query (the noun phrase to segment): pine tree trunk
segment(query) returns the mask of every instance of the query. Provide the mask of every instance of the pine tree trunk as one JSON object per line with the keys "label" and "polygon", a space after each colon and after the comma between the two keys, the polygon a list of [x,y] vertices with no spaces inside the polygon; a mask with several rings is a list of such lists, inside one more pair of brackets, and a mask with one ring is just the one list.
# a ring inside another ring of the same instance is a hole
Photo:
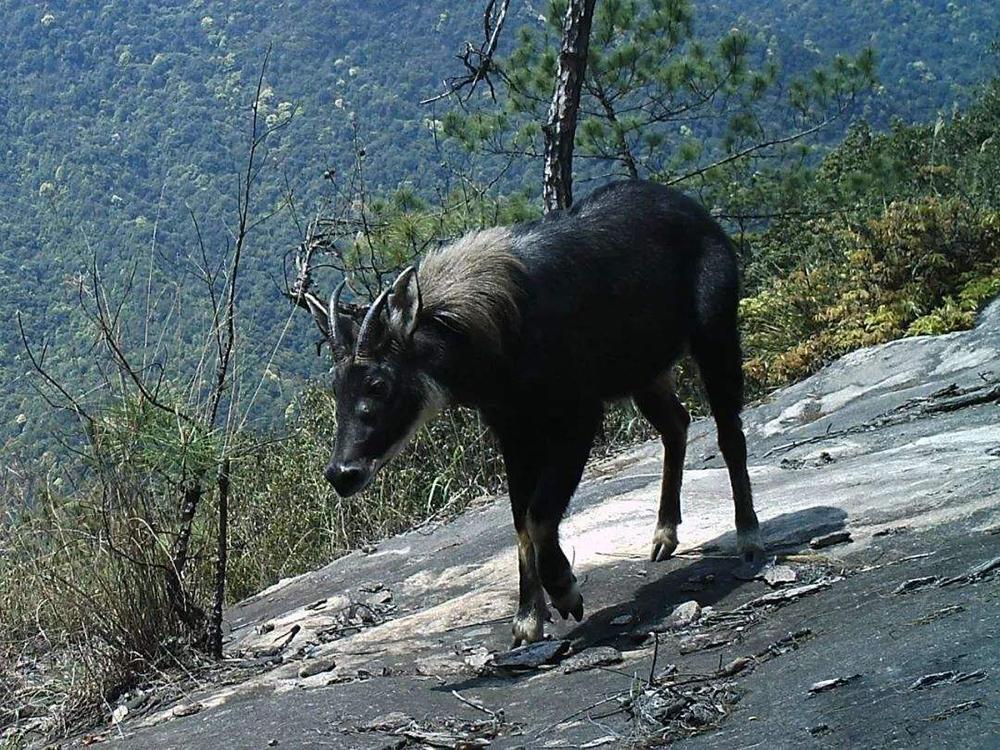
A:
{"label": "pine tree trunk", "polygon": [[215,573],[215,585],[213,607],[209,632],[209,652],[215,659],[222,659],[223,655],[222,641],[223,637],[223,615],[227,574],[228,542],[228,508],[230,485],[230,458],[223,459],[218,478],[218,524],[217,555]]}
{"label": "pine tree trunk", "polygon": [[202,496],[202,486],[196,482],[185,488],[180,510],[180,519],[178,535],[174,542],[166,574],[166,589],[169,601],[178,616],[193,633],[199,631],[204,622],[204,613],[195,603],[190,600],[184,587],[183,575],[188,559],[193,523],[197,508]]}
{"label": "pine tree trunk", "polygon": [[543,199],[546,212],[559,208],[569,207],[572,203],[572,160],[581,93],[585,73],[593,15],[596,0],[570,0],[565,17],[556,85],[546,124],[543,128],[545,139],[543,183]]}

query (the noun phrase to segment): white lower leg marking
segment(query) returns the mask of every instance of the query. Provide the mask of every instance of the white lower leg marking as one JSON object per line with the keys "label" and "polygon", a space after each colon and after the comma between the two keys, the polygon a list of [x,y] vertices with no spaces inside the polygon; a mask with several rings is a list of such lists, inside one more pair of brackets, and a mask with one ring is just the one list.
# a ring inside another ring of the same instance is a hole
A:
{"label": "white lower leg marking", "polygon": [[678,545],[677,528],[675,524],[658,525],[654,532],[650,556],[651,561],[655,562],[664,560],[670,557],[676,549]]}
{"label": "white lower leg marking", "polygon": [[751,529],[749,530],[739,530],[737,533],[737,550],[740,555],[754,555],[763,552],[763,546],[759,529]]}

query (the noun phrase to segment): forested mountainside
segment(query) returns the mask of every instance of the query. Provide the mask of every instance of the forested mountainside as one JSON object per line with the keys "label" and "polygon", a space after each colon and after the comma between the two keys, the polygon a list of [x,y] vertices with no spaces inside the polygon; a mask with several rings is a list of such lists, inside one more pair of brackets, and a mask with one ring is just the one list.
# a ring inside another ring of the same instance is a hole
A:
{"label": "forested mountainside", "polygon": [[[556,171],[572,166],[576,198],[615,176],[632,175],[680,186],[703,202],[732,235],[742,267],[741,329],[747,399],[756,400],[815,373],[848,372],[831,362],[864,346],[970,328],[1000,290],[1000,5],[975,0],[794,1],[580,0],[185,2],[138,0],[0,2],[0,312],[5,320],[0,342],[0,747],[21,748],[56,740],[102,742],[155,706],[181,717],[202,706],[164,705],[204,680],[229,683],[236,665],[230,604],[397,533],[459,514],[478,497],[504,491],[503,458],[478,413],[456,407],[426,425],[364,492],[339,498],[325,479],[338,412],[310,316],[288,303],[286,281],[325,297],[342,275],[353,312],[429,249],[463,232],[542,215],[542,145],[557,147]],[[978,333],[883,349],[939,353],[901,374],[880,359],[849,375],[876,383],[868,412],[846,407],[860,430],[867,413],[888,429],[914,409],[934,419],[908,435],[926,452],[944,414],[997,401],[985,326]],[[760,458],[856,430],[838,416],[852,389],[801,384],[765,407],[764,430],[750,441]],[[593,458],[655,436],[632,402],[608,405]],[[781,469],[841,471],[854,499],[859,469],[892,474],[888,452],[865,465],[832,448],[781,462]],[[564,39],[591,43],[579,92],[559,82],[558,48]],[[553,92],[580,107],[575,139],[545,126]],[[690,363],[677,365],[677,392],[693,414],[706,413]],[[915,513],[958,497],[920,480],[916,499],[902,492]],[[978,499],[984,448],[973,440],[967,494]],[[568,181],[546,180],[546,206],[569,205]],[[279,660],[312,643],[273,629]],[[471,69],[463,95],[419,104]],[[694,429],[689,459],[701,470],[712,457]],[[509,8],[496,57],[482,41]],[[373,624],[351,604],[334,629]],[[314,298],[292,294],[327,329],[328,315]],[[408,606],[379,584],[364,601]],[[934,363],[957,350],[962,380]],[[787,444],[789,419],[814,436]],[[785,512],[765,485],[772,514]]]}
{"label": "forested mountainside", "polygon": [[[283,409],[289,390],[315,369],[303,320],[288,321],[288,307],[279,296],[282,253],[299,238],[301,227],[363,147],[368,190],[387,194],[404,183],[418,192],[447,191],[454,177],[448,166],[465,158],[458,150],[440,145],[435,123],[451,106],[448,100],[424,107],[418,101],[441,91],[443,79],[462,71],[455,56],[464,41],[482,36],[481,4],[446,0],[398,3],[387,0],[257,3],[128,1],[28,3],[1,1],[0,68],[6,84],[0,95],[0,280],[0,312],[8,323],[0,337],[0,374],[6,384],[0,405],[0,437],[9,451],[36,453],[50,441],[47,412],[33,392],[15,313],[20,312],[26,338],[39,347],[48,343],[46,365],[79,385],[88,383],[87,338],[78,297],[79,280],[94,260],[111,289],[172,284],[172,293],[145,300],[145,318],[170,322],[158,335],[159,347],[183,367],[197,367],[205,292],[198,269],[224,257],[236,219],[239,170],[248,145],[248,107],[265,54],[271,49],[262,98],[267,126],[286,124],[269,141],[253,200],[254,215],[265,216],[292,194],[296,210],[284,210],[258,228],[248,244],[241,301],[249,359],[272,358],[254,411],[265,418]],[[749,5],[730,1],[694,4],[696,30],[710,40],[734,26],[749,28],[794,73],[838,52],[855,53],[868,44],[877,50],[881,86],[856,112],[883,126],[891,116],[923,121],[963,100],[967,86],[986,77],[1000,17],[992,3],[927,0],[837,3],[774,1]],[[513,2],[511,26],[540,25],[545,3]],[[511,171],[505,189],[536,191],[537,177],[525,167]]]}

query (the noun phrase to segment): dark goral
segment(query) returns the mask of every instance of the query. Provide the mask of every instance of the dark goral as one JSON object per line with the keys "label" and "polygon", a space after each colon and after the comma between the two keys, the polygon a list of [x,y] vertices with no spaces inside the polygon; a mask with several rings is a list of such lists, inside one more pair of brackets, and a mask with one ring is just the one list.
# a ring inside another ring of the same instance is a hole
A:
{"label": "dark goral", "polygon": [[668,371],[686,348],[698,364],[718,430],[720,448],[728,466],[734,498],[740,551],[749,557],[760,551],[740,416],[743,387],[737,320],[737,267],[731,243],[707,211],[683,194],[652,183],[635,181],[609,184],[569,210],[552,212],[538,222],[474,233],[427,256],[417,270],[407,269],[370,307],[360,327],[337,307],[342,284],[327,307],[311,296],[308,303],[334,350],[339,433],[326,476],[342,496],[359,492],[402,448],[417,428],[450,402],[476,407],[498,436],[505,460],[519,555],[520,603],[513,622],[514,644],[541,639],[548,612],[543,589],[561,615],[582,618],[583,604],[571,567],[558,542],[558,524],[579,481],[607,400],[629,396],[661,435],[666,454],[659,512],[651,553],[653,561],[668,558],[677,546],[681,480],[689,416],[672,389]]}

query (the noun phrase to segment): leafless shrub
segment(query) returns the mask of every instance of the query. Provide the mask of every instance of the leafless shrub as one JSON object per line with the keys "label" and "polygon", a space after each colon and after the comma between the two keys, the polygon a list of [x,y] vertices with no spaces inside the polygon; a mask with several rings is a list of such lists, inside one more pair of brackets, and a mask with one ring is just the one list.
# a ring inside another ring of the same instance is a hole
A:
{"label": "leafless shrub", "polygon": [[31,733],[46,737],[102,720],[105,706],[142,676],[160,670],[182,658],[185,632],[168,600],[162,568],[164,540],[161,515],[140,484],[123,474],[105,480],[93,494],[65,497],[53,487],[45,488],[33,513],[9,526],[3,545],[6,564],[0,567],[0,659],[5,665],[1,684],[7,692],[0,715],[0,737]]}

